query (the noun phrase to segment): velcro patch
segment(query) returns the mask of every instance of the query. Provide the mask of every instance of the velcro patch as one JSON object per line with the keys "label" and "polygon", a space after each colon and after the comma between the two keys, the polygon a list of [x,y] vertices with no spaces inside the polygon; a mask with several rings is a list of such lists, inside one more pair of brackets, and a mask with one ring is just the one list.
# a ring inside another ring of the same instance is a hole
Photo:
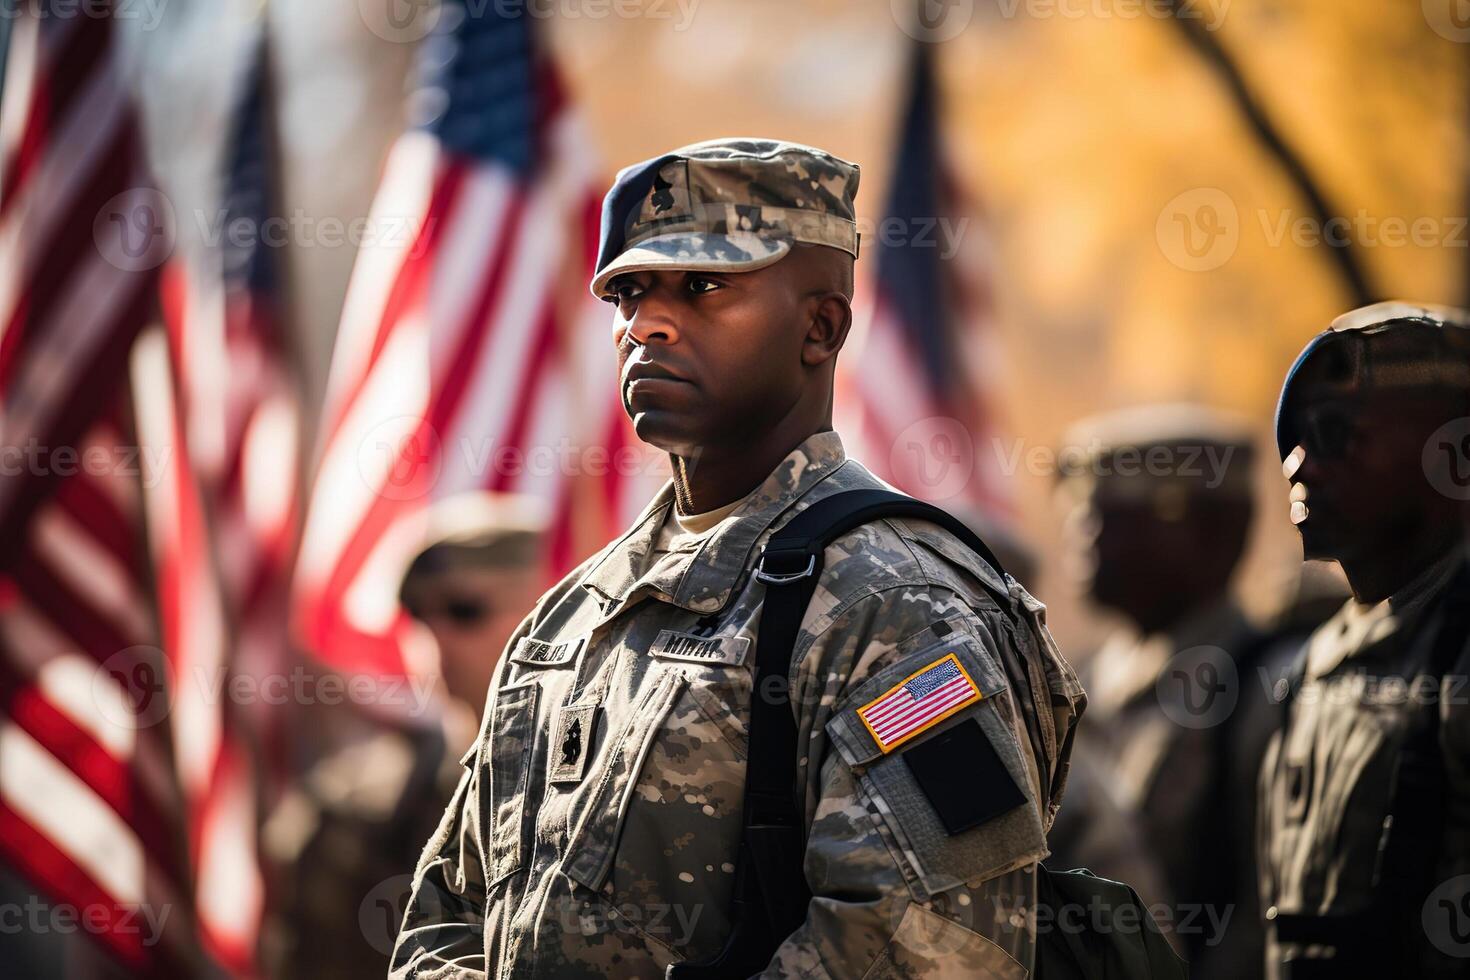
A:
{"label": "velcro patch", "polygon": [[983,695],[953,651],[915,672],[856,711],[881,751],[885,754],[981,699]]}
{"label": "velcro patch", "polygon": [[751,640],[745,636],[704,636],[664,629],[659,634],[650,651],[653,658],[729,666],[742,666]]}
{"label": "velcro patch", "polygon": [[899,754],[940,818],[947,835],[953,836],[983,824],[1024,804],[1027,798],[1010,775],[992,743],[974,719],[968,719]]}
{"label": "velcro patch", "polygon": [[552,643],[523,636],[518,642],[511,656],[512,663],[540,666],[562,666],[573,662],[586,637]]}

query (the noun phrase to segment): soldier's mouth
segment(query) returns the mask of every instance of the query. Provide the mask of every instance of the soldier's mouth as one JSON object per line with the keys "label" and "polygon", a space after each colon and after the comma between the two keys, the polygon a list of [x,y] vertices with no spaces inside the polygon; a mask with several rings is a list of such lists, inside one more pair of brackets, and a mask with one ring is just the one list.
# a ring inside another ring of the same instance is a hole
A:
{"label": "soldier's mouth", "polygon": [[624,387],[624,403],[630,407],[637,403],[644,403],[661,400],[683,389],[692,388],[691,383],[681,379],[663,378],[643,378],[627,382]]}
{"label": "soldier's mouth", "polygon": [[625,389],[631,388],[635,383],[659,381],[666,382],[691,383],[688,379],[665,366],[654,361],[642,358],[631,358],[624,364],[621,380]]}

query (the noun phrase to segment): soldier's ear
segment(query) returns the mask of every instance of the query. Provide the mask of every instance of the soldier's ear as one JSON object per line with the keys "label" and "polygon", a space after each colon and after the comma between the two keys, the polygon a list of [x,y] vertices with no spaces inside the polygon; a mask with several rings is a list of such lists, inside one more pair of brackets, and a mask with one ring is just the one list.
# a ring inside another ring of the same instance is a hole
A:
{"label": "soldier's ear", "polygon": [[803,364],[813,367],[826,363],[835,357],[845,342],[852,324],[852,313],[850,301],[843,293],[834,291],[815,294],[809,298],[808,326],[802,351]]}

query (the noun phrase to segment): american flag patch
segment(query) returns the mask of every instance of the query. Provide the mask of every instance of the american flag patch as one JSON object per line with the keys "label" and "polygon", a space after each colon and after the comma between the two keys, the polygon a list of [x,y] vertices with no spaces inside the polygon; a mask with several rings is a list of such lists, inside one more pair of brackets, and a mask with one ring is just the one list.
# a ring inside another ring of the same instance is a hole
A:
{"label": "american flag patch", "polygon": [[950,653],[910,675],[897,685],[858,710],[858,714],[882,752],[886,753],[982,698],[982,694],[960,663],[955,653]]}

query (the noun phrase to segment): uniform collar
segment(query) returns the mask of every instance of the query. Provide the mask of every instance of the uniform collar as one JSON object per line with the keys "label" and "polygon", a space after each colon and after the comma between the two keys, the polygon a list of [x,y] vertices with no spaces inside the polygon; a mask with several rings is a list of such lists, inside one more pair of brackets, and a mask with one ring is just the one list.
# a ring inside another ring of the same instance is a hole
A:
{"label": "uniform collar", "polygon": [[722,521],[710,534],[698,538],[696,547],[651,558],[660,531],[674,505],[673,484],[668,481],[629,530],[604,553],[580,582],[582,587],[600,598],[607,614],[650,592],[677,606],[708,615],[724,608],[738,579],[747,567],[757,539],[802,496],[848,461],[838,434],[831,430],[814,434],[797,446],[726,520]]}
{"label": "uniform collar", "polygon": [[1310,679],[1320,678],[1331,672],[1347,660],[1358,656],[1416,623],[1450,584],[1463,563],[1470,559],[1463,548],[1455,548],[1425,569],[1391,596],[1377,603],[1360,603],[1350,597],[1335,615],[1315,631],[1308,642],[1306,675]]}

